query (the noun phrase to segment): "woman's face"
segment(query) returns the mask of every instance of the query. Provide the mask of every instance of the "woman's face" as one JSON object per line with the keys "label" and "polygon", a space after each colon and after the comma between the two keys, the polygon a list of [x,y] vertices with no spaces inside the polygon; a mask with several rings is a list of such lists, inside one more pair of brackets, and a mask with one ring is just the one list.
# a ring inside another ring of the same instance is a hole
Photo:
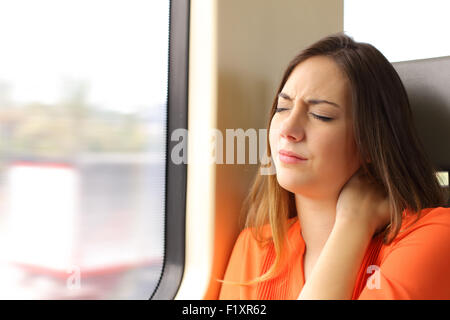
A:
{"label": "woman's face", "polygon": [[[351,94],[348,80],[332,59],[324,56],[315,56],[304,61],[295,67],[284,86],[278,98],[277,112],[272,117],[269,134],[269,139],[272,157],[275,164],[277,179],[280,185],[286,190],[314,198],[337,197],[342,187],[353,174],[361,167],[353,137],[353,127],[351,113]],[[299,161],[282,155],[283,150],[292,152],[308,160]],[[325,100],[331,103],[322,102],[319,100]]]}

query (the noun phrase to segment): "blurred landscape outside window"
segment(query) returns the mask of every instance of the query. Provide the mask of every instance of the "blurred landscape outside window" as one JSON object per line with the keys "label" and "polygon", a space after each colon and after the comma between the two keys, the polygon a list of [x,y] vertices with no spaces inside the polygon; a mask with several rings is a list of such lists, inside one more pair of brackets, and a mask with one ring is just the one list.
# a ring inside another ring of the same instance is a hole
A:
{"label": "blurred landscape outside window", "polygon": [[168,56],[169,0],[114,0],[0,0],[0,299],[149,299],[160,277],[164,253],[164,218]]}

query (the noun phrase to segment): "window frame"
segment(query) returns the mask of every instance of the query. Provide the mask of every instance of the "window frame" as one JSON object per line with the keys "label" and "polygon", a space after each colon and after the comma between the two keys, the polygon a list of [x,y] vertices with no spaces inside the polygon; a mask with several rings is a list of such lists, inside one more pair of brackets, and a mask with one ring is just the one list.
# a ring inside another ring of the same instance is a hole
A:
{"label": "window frame", "polygon": [[164,257],[162,271],[157,285],[149,300],[173,300],[181,283],[184,270],[185,258],[185,233],[186,211],[187,163],[175,164],[170,159],[171,150],[179,141],[171,141],[171,133],[176,129],[182,128],[187,129],[188,113],[188,73],[189,51],[189,26],[190,0],[180,0],[174,1],[170,0],[169,31],[169,48],[167,106],[166,139],[166,178],[164,236]]}

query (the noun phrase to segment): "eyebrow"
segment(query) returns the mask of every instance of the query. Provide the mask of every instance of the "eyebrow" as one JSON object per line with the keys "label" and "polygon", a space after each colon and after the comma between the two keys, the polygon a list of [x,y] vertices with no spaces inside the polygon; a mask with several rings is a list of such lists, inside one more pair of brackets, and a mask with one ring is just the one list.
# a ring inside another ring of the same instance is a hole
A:
{"label": "eyebrow", "polygon": [[[312,105],[324,103],[329,104],[336,107],[340,108],[341,107],[337,104],[336,103],[321,99],[308,99],[310,100],[306,100],[306,103],[310,105]],[[278,95],[278,97],[291,101],[293,101],[293,99],[288,95],[286,93],[280,92]]]}

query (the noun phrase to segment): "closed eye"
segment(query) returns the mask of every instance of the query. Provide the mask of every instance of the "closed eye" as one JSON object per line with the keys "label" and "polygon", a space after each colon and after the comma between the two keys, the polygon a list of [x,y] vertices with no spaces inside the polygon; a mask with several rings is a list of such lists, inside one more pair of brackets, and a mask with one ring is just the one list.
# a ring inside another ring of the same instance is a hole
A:
{"label": "closed eye", "polygon": [[287,108],[276,108],[275,113],[281,112],[282,111],[287,110]]}
{"label": "closed eye", "polygon": [[[313,113],[310,113],[311,115],[317,119],[325,122],[329,122],[330,121],[334,119],[332,118],[330,118],[317,115]],[[276,108],[275,113],[278,113],[284,111],[289,109],[287,108]]]}
{"label": "closed eye", "polygon": [[312,115],[316,118],[320,120],[326,122],[328,122],[334,119],[326,117],[316,115],[316,114],[311,113],[311,115]]}

